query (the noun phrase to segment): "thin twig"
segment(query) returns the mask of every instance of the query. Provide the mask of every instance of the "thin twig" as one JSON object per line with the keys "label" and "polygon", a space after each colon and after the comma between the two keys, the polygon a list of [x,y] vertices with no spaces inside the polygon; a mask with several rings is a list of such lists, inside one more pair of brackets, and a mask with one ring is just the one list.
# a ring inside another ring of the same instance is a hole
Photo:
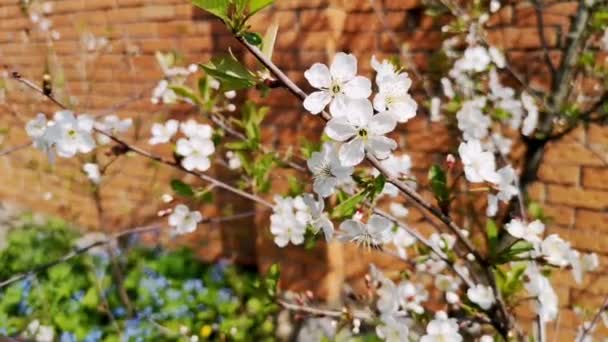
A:
{"label": "thin twig", "polygon": [[32,144],[33,143],[29,142],[27,143],[26,143],[8,148],[0,151],[0,156],[5,156],[11,154],[11,153],[19,151],[28,147],[32,145]]}
{"label": "thin twig", "polygon": [[591,322],[587,326],[583,325],[583,330],[576,342],[581,342],[586,341],[585,337],[590,333],[598,322],[602,314],[607,310],[608,310],[608,295],[606,295],[603,302],[601,307],[599,308],[597,313],[594,316]]}

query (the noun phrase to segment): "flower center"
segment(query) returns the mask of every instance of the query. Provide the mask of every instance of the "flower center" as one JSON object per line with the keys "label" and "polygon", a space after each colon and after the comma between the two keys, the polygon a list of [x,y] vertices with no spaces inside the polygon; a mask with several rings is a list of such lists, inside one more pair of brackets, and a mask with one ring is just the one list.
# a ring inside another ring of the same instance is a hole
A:
{"label": "flower center", "polygon": [[341,91],[341,85],[338,83],[333,83],[330,88],[332,94],[335,95],[340,93]]}
{"label": "flower center", "polygon": [[362,128],[358,130],[357,135],[362,138],[365,139],[368,137],[368,132],[367,130]]}

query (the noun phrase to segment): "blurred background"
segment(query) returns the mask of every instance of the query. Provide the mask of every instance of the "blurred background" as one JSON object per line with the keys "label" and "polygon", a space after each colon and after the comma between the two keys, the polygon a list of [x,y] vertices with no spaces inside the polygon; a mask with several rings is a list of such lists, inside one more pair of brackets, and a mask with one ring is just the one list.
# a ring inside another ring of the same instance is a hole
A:
{"label": "blurred background", "polygon": [[[121,247],[143,241],[149,249],[134,248],[125,258],[133,261],[124,272],[128,289],[148,288],[133,306],[153,308],[167,304],[167,295],[181,298],[175,309],[188,301],[185,293],[206,286],[214,293],[214,299],[203,298],[187,310],[205,312],[201,307],[211,307],[209,315],[221,315],[235,320],[224,326],[217,318],[199,317],[199,321],[216,323],[194,324],[195,315],[183,320],[173,319],[166,329],[192,335],[192,328],[203,338],[221,333],[229,336],[234,325],[243,340],[250,328],[263,339],[276,329],[273,319],[264,327],[265,313],[253,315],[266,298],[251,288],[240,288],[244,278],[264,276],[274,263],[281,265],[281,288],[332,302],[342,301],[345,288],[361,287],[370,261],[387,270],[405,266],[391,257],[359,252],[356,247],[335,243],[317,246],[312,251],[299,248],[277,249],[268,231],[267,213],[246,201],[214,189],[213,202],[199,205],[205,218],[237,213],[250,213],[229,222],[212,221],[201,225],[195,233],[174,239],[151,228],[165,225],[166,218],[159,218],[159,212],[175,205],[162,200],[164,194],[175,195],[169,184],[175,179],[194,184],[198,181],[159,164],[128,155],[113,161],[103,182],[94,189],[82,171],[82,163],[93,160],[103,163],[110,157],[103,154],[48,162],[45,155],[30,147],[23,125],[39,112],[52,113],[58,110],[52,102],[12,79],[14,71],[42,86],[45,74],[55,96],[82,113],[101,115],[109,113],[134,119],[134,126],[124,137],[137,145],[147,146],[151,123],[191,116],[186,105],[161,106],[150,102],[152,90],[163,76],[154,54],[158,52],[178,54],[184,65],[208,62],[212,56],[231,52],[253,65],[254,61],[232,37],[223,24],[183,0],[60,0],[47,2],[0,0],[0,159],[0,200],[3,220],[0,226],[0,245],[7,249],[0,253],[0,282],[28,269],[27,265],[48,261],[70,251],[70,244],[94,233],[113,234],[138,227],[151,229],[120,240]],[[370,58],[374,53],[379,59],[397,55],[404,43],[418,71],[432,79],[443,39],[441,29],[445,19],[428,13],[428,5],[418,0],[277,0],[274,5],[252,19],[252,31],[263,33],[271,22],[279,27],[273,60],[304,88],[303,71],[316,62],[327,63],[336,51],[351,52],[358,57],[360,74],[371,75]],[[582,251],[595,252],[600,256],[600,269],[576,285],[570,276],[554,275],[562,309],[559,322],[563,336],[575,335],[574,302],[597,307],[608,292],[608,128],[595,124],[578,128],[547,147],[536,179],[529,187],[529,194],[551,221],[547,233],[556,232]],[[486,23],[491,44],[503,49],[513,67],[536,89],[547,88],[552,78],[543,60],[534,7],[526,1],[507,1]],[[282,149],[298,147],[298,136],[317,138],[322,130],[321,123],[305,113],[298,101],[285,90],[278,89],[265,99],[257,92],[239,93],[234,100],[237,107],[247,98],[271,107],[263,131],[263,143]],[[414,172],[423,183],[430,165],[445,160],[453,136],[444,124],[431,122],[422,105],[418,116],[401,127],[397,140],[412,158]],[[544,9],[545,39],[552,52],[551,57],[558,59],[577,6],[577,1],[547,1]],[[92,261],[80,259],[70,270],[54,270],[43,285],[51,288],[79,269],[93,270],[103,282],[112,265],[95,265]],[[1,309],[21,302],[24,291],[35,288],[36,278],[26,277],[18,282],[20,296],[8,300],[9,292],[0,292],[0,330],[12,318]],[[86,310],[96,310],[102,298],[74,288],[52,290],[77,293]],[[412,208],[407,220],[411,226],[428,233],[431,225]],[[127,315],[130,308],[121,301],[119,288],[108,297],[124,310],[113,315]],[[427,102],[420,80],[414,79],[414,93],[419,103]],[[238,181],[238,175],[224,172],[213,175],[228,182]],[[236,309],[222,306],[233,298],[245,299]],[[154,298],[159,289],[174,287],[179,294],[162,292],[163,298]],[[279,178],[273,185],[278,192],[290,186]],[[92,331],[78,331],[72,327],[79,340]],[[154,329],[154,324],[138,325],[132,329]],[[86,277],[69,281],[74,284],[91,281]],[[28,317],[25,306],[16,317]],[[193,280],[206,271],[203,282]],[[154,147],[156,153],[172,152]],[[34,232],[43,229],[42,239]]]}

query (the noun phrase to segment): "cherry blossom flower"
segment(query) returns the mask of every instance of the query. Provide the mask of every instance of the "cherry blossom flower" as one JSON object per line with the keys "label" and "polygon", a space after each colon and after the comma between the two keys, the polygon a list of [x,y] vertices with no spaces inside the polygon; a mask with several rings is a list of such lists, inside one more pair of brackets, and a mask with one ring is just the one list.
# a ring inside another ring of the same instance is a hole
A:
{"label": "cherry blossom flower", "polygon": [[570,244],[563,240],[556,234],[551,234],[544,239],[540,245],[540,249],[542,254],[545,258],[547,262],[553,265],[560,267],[564,267],[570,264],[569,257],[571,253],[571,248]]}
{"label": "cherry blossom flower", "polygon": [[490,142],[483,147],[491,151],[496,151],[503,156],[507,156],[510,152],[513,144],[512,140],[500,134],[501,133],[493,132],[491,136]]}
{"label": "cherry blossom flower", "polygon": [[573,277],[578,284],[581,283],[586,272],[592,271],[596,270],[599,266],[599,259],[596,253],[591,253],[585,254],[581,256],[579,252],[573,249],[570,252],[568,260],[570,265],[572,266],[572,273]]}
{"label": "cherry blossom flower", "polygon": [[237,154],[232,151],[227,151],[226,153],[226,157],[228,160],[228,168],[232,170],[236,170],[242,167],[242,163],[240,158],[239,158]]}
{"label": "cherry blossom flower", "polygon": [[501,180],[496,170],[494,154],[483,150],[479,140],[469,140],[471,141],[461,143],[458,149],[460,156],[464,166],[465,176],[467,180],[473,183],[477,183],[486,181],[494,183],[497,183]]}
{"label": "cherry blossom flower", "polygon": [[316,201],[311,194],[303,194],[303,200],[307,207],[310,214],[309,218],[308,223],[312,230],[316,234],[320,230],[322,230],[325,236],[327,242],[331,241],[334,232],[334,228],[333,224],[326,213],[323,212],[325,204],[323,199]]}
{"label": "cherry blossom flower", "polygon": [[371,84],[370,80],[362,76],[357,76],[357,60],[353,55],[340,52],[335,55],[330,67],[320,63],[315,63],[312,67],[305,71],[304,76],[313,87],[320,90],[309,94],[303,102],[304,108],[313,114],[319,114],[333,99],[337,103],[346,98],[361,99],[369,98],[371,92]]}
{"label": "cherry blossom flower", "polygon": [[381,339],[388,342],[398,342],[405,341],[409,340],[409,328],[406,321],[402,318],[397,318],[391,315],[385,315],[380,316],[380,323],[376,327],[376,335]]}
{"label": "cherry blossom flower", "polygon": [[381,62],[378,61],[374,54],[371,59],[371,64],[372,68],[376,71],[376,82],[379,82],[383,77],[388,76],[393,76],[397,75],[397,71],[395,65],[389,61],[390,60],[385,59]]}
{"label": "cherry blossom flower", "polygon": [[392,234],[391,243],[396,247],[398,255],[402,258],[407,258],[407,248],[413,245],[416,241],[415,237],[408,233],[405,229],[398,227]]}
{"label": "cherry blossom flower", "polygon": [[513,219],[508,223],[506,224],[506,228],[509,234],[516,238],[525,240],[536,245],[540,243],[540,239],[539,235],[543,233],[545,229],[544,225],[541,221],[537,220],[527,224],[519,219]]}
{"label": "cherry blossom flower", "polygon": [[430,236],[429,241],[429,243],[433,246],[442,251],[451,250],[454,246],[456,242],[456,237],[453,235],[445,233],[437,234],[439,233],[434,233]]}
{"label": "cherry blossom flower", "polygon": [[457,293],[459,288],[461,284],[461,280],[457,278],[450,276],[451,275],[438,274],[435,278],[434,284],[436,288],[444,292],[445,292],[445,296],[447,303],[454,304],[460,301],[460,299]]}
{"label": "cherry blossom flower", "polygon": [[320,152],[313,152],[311,156],[307,161],[307,166],[312,173],[314,178],[313,185],[313,191],[323,197],[327,197],[334,193],[336,186],[346,182],[350,179],[354,169],[350,166],[343,166],[339,159],[334,143],[324,143]]}
{"label": "cherry blossom flower", "polygon": [[524,107],[528,113],[526,117],[523,121],[522,128],[522,135],[528,136],[532,134],[536,128],[538,123],[539,115],[538,109],[534,101],[534,98],[525,92],[521,96],[521,100]]}
{"label": "cherry blossom flower", "polygon": [[206,124],[200,124],[191,118],[190,120],[180,124],[180,128],[181,132],[189,138],[212,139],[213,131],[212,127]]}
{"label": "cherry blossom flower", "polygon": [[[125,132],[129,130],[133,123],[133,121],[131,118],[121,119],[115,115],[107,115],[100,121],[95,122],[95,128],[110,135],[117,135]],[[104,145],[108,144],[112,141],[108,136],[101,134],[97,134],[97,140],[99,144]]]}
{"label": "cherry blossom flower", "polygon": [[274,237],[274,241],[276,245],[282,248],[291,242],[292,244],[297,245],[304,243],[304,235],[306,231],[307,222],[303,222],[302,217],[306,218],[307,214],[297,214],[298,208],[303,209],[305,208],[305,204],[300,204],[296,202],[303,202],[302,199],[296,199],[289,197],[283,198],[279,196],[275,196],[275,205],[273,208],[273,213],[270,217],[270,230]]}
{"label": "cherry blossom flower", "polygon": [[473,100],[466,101],[462,104],[462,108],[457,113],[458,127],[463,133],[463,139],[465,140],[484,139],[488,134],[488,130],[492,122],[489,116],[484,115],[482,111],[485,105],[486,101],[485,97],[480,97]]}
{"label": "cherry blossom flower", "polygon": [[481,284],[478,284],[472,287],[467,290],[467,295],[468,299],[472,302],[476,304],[484,310],[488,310],[494,304],[495,300],[494,294],[492,288]]}
{"label": "cherry blossom flower", "polygon": [[499,181],[497,185],[499,191],[496,195],[490,194],[488,196],[488,208],[486,212],[488,216],[492,217],[496,214],[498,207],[498,202],[499,200],[505,203],[508,203],[512,197],[517,195],[519,193],[519,189],[515,185],[515,181],[517,176],[515,171],[510,164],[497,171],[499,177]]}
{"label": "cherry blossom flower", "polygon": [[99,184],[101,180],[101,176],[100,172],[99,167],[97,164],[93,163],[85,163],[83,166],[83,170],[87,176],[90,181],[95,184]]}
{"label": "cherry blossom flower", "polygon": [[375,109],[380,112],[387,110],[393,115],[396,121],[403,123],[416,116],[417,104],[414,100],[408,93],[411,86],[412,82],[408,75],[404,73],[399,73],[401,74],[386,75],[378,80],[377,78],[378,91],[373,100],[373,104]]}
{"label": "cherry blossom flower", "polygon": [[453,88],[452,83],[449,78],[445,77],[444,77],[439,81],[441,81],[442,91],[445,96],[449,99],[451,99],[455,97],[455,93]]}
{"label": "cherry blossom flower", "polygon": [[32,338],[37,342],[53,342],[55,335],[54,327],[50,326],[41,325],[38,320],[34,320],[29,323],[26,329],[26,333],[28,337]]}
{"label": "cherry blossom flower", "polygon": [[524,284],[526,289],[531,296],[537,297],[537,302],[533,304],[536,306],[537,313],[543,322],[548,322],[553,320],[556,318],[559,311],[558,306],[558,297],[549,281],[540,271],[536,265],[529,263],[525,273],[527,277],[528,281]]}
{"label": "cherry blossom flower", "polygon": [[382,112],[374,115],[371,103],[367,100],[346,100],[337,106],[334,111],[341,113],[338,117],[334,116],[327,124],[325,128],[325,132],[331,139],[346,143],[341,146],[339,150],[339,158],[342,164],[346,166],[353,166],[358,164],[364,159],[366,151],[371,154],[380,159],[384,159],[388,157],[393,149],[398,146],[394,140],[384,136],[395,128],[396,123],[392,115],[388,112]]}
{"label": "cherry blossom flower", "polygon": [[404,218],[408,215],[409,211],[403,204],[395,202],[391,202],[389,205],[389,210],[391,214],[398,218]]}
{"label": "cherry blossom flower", "polygon": [[73,156],[77,153],[87,153],[92,151],[95,147],[95,142],[92,136],[92,131],[94,123],[93,119],[86,114],[82,114],[77,117],[70,111],[61,111],[54,114],[54,126],[59,129],[59,136],[56,144],[57,154],[61,157],[69,158]]}
{"label": "cherry blossom flower", "polygon": [[177,133],[179,125],[178,121],[173,119],[169,119],[165,124],[155,123],[152,126],[151,130],[152,136],[149,141],[149,144],[154,145],[169,142],[173,136]]}
{"label": "cherry blossom flower", "polygon": [[51,121],[47,121],[46,117],[43,113],[39,113],[35,118],[29,121],[26,125],[26,132],[29,137],[32,138],[33,146],[47,154],[48,159],[52,162],[54,158],[55,151],[53,149],[59,139],[60,133],[60,128]]}
{"label": "cherry blossom flower", "polygon": [[422,336],[419,342],[459,342],[463,340],[462,336],[458,333],[458,322],[454,319],[448,318],[444,311],[440,311],[436,313],[436,314],[434,319],[430,322],[428,324],[426,328],[426,335]]}
{"label": "cherry blossom flower", "polygon": [[172,214],[168,218],[169,225],[175,228],[175,234],[183,234],[190,233],[196,230],[197,226],[202,220],[202,214],[198,211],[191,211],[187,206],[183,204],[178,204],[174,209]]}
{"label": "cherry blossom flower", "polygon": [[177,102],[178,98],[176,93],[170,88],[169,89],[170,83],[164,79],[159,81],[157,85],[152,91],[151,103],[156,104],[162,103],[165,104],[172,104]]}
{"label": "cherry blossom flower", "polygon": [[350,219],[342,222],[340,226],[339,239],[342,241],[356,242],[365,246],[378,247],[390,241],[390,229],[392,229],[393,225],[391,221],[379,215],[372,215],[366,223]]}
{"label": "cherry blossom flower", "polygon": [[417,314],[421,314],[424,313],[424,309],[421,304],[422,303],[428,300],[428,293],[422,285],[413,283],[408,281],[402,281],[398,286],[398,295],[399,303],[402,308],[407,311],[411,311]]}
{"label": "cherry blossom flower", "polygon": [[176,153],[183,157],[181,164],[186,170],[190,171],[194,170],[205,171],[210,168],[211,164],[209,157],[215,150],[215,147],[211,139],[198,137],[194,137],[189,139],[182,138],[177,141]]}
{"label": "cherry blossom flower", "polygon": [[497,48],[492,46],[488,48],[488,52],[492,61],[497,67],[501,69],[505,67],[506,65],[506,60],[504,54]]}
{"label": "cherry blossom flower", "polygon": [[488,66],[492,60],[486,49],[482,46],[473,46],[467,48],[464,53],[462,58],[456,61],[454,66],[457,70],[479,72],[484,71]]}

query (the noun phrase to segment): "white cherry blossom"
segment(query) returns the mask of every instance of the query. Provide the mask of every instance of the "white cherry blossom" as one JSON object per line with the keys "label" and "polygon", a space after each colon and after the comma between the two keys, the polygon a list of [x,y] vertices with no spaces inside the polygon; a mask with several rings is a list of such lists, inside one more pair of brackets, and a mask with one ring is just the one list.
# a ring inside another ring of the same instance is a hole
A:
{"label": "white cherry blossom", "polygon": [[542,321],[547,322],[554,320],[557,316],[559,310],[558,306],[559,302],[557,295],[554,290],[549,281],[540,271],[536,265],[530,263],[527,268],[525,273],[528,280],[525,284],[525,288],[532,297],[537,297],[537,301],[534,305]]}
{"label": "white cherry blossom", "polygon": [[152,136],[149,141],[149,144],[154,145],[169,142],[173,136],[177,133],[179,125],[178,121],[173,119],[169,119],[165,124],[157,123],[153,123],[151,130]]}
{"label": "white cherry blossom", "polygon": [[[129,130],[133,123],[133,121],[131,118],[121,119],[115,115],[107,115],[100,121],[95,122],[95,128],[101,131],[111,135],[117,135],[125,132]],[[101,134],[97,134],[97,140],[99,144],[104,145],[108,144],[112,141],[108,136]]]}
{"label": "white cherry blossom", "polygon": [[241,160],[235,152],[231,151],[227,151],[226,153],[226,157],[228,161],[228,168],[232,170],[236,170],[242,167],[242,163]]}
{"label": "white cherry blossom", "polygon": [[57,154],[61,157],[69,158],[73,156],[77,153],[87,153],[92,151],[95,147],[95,142],[92,136],[94,122],[92,118],[86,114],[82,114],[76,117],[73,112],[65,110],[55,113],[54,119],[54,126],[58,128],[59,136],[56,144]]}
{"label": "white cherry blossom", "polygon": [[320,90],[309,94],[303,102],[304,108],[313,114],[319,114],[331,101],[338,102],[346,98],[363,99],[368,98],[371,94],[371,84],[370,80],[362,76],[357,76],[357,60],[353,55],[339,52],[335,56],[330,67],[320,63],[315,63],[312,67],[305,71],[304,76],[313,87]]}
{"label": "white cherry blossom", "polygon": [[190,171],[194,170],[205,171],[210,168],[211,164],[209,157],[215,151],[215,147],[211,139],[198,137],[194,137],[189,139],[182,138],[177,141],[176,153],[183,157],[181,164],[186,170]]}
{"label": "white cherry blossom", "polygon": [[407,258],[407,248],[413,245],[416,241],[415,237],[413,236],[404,229],[398,226],[392,234],[391,242],[395,247],[399,256],[402,258]]}
{"label": "white cherry blossom", "polygon": [[553,265],[560,267],[564,267],[570,264],[569,257],[571,253],[571,248],[570,244],[563,240],[556,234],[551,234],[544,239],[540,245],[540,249],[542,254],[545,258],[547,262]]}
{"label": "white cherry blossom", "polygon": [[314,192],[323,197],[327,197],[334,193],[337,186],[346,182],[350,179],[354,169],[350,166],[343,166],[338,156],[338,151],[333,143],[327,142],[323,144],[321,151],[317,152],[313,152],[310,158],[307,162],[307,166],[313,175],[313,188]]}
{"label": "white cherry blossom", "polygon": [[[391,155],[387,158],[380,161],[381,165],[385,168],[388,173],[388,176],[393,177],[400,178],[404,177],[413,178],[411,171],[412,164],[411,157],[405,153],[399,156]],[[394,198],[399,195],[400,191],[396,186],[390,183],[386,182],[383,189],[382,194],[387,195]],[[407,180],[405,183],[413,189],[416,189],[416,182],[412,180]],[[375,167],[372,171],[373,176],[377,176],[381,173]]]}
{"label": "white cherry blossom", "polygon": [[409,211],[403,204],[396,202],[391,202],[389,205],[389,210],[393,216],[394,216],[398,218],[404,218],[408,215]]}
{"label": "white cherry blossom", "polygon": [[483,150],[479,140],[469,140],[471,141],[461,143],[458,149],[460,156],[464,166],[465,176],[467,180],[473,183],[478,183],[486,181],[493,183],[497,183],[501,180],[496,170],[495,158],[493,153]]}
{"label": "white cherry blossom", "polygon": [[85,163],[83,166],[83,170],[87,176],[87,177],[91,182],[95,184],[99,184],[101,180],[101,175],[100,170],[98,165],[94,163]]}
{"label": "white cherry blossom", "polygon": [[323,212],[325,204],[322,198],[317,201],[313,198],[315,197],[310,194],[303,195],[303,200],[307,207],[310,215],[308,223],[312,229],[315,234],[319,231],[322,230],[324,234],[327,242],[331,241],[334,232],[334,228],[333,224],[326,213]]}
{"label": "white cherry blossom", "polygon": [[373,100],[373,105],[376,110],[381,112],[387,110],[393,115],[396,121],[403,123],[416,116],[417,104],[414,100],[408,93],[411,86],[412,82],[408,75],[404,73],[393,75],[386,75],[377,80],[378,88],[378,92]]}
{"label": "white cherry blossom", "polygon": [[407,281],[402,281],[398,286],[398,296],[400,307],[407,311],[411,311],[417,314],[421,314],[425,311],[421,304],[428,300],[429,295],[424,286]]}
{"label": "white cherry blossom", "polygon": [[495,297],[492,288],[489,286],[478,284],[472,287],[467,290],[467,296],[469,300],[485,310],[487,310],[493,305],[495,301]]}
{"label": "white cherry blossom", "polygon": [[457,321],[454,319],[448,318],[444,311],[440,311],[436,313],[434,320],[428,323],[426,329],[426,333],[420,340],[420,342],[459,342],[463,340],[462,336],[458,332],[459,329]]}
{"label": "white cherry blossom", "polygon": [[303,221],[296,216],[306,216],[297,214],[297,208],[296,199],[289,197],[283,198],[279,196],[275,196],[275,205],[273,208],[273,213],[270,217],[270,231],[273,235],[275,244],[282,248],[288,245],[290,242],[295,245],[303,244],[307,222],[301,222]]}
{"label": "white cherry blossom", "polygon": [[441,99],[438,97],[432,97],[430,103],[430,118],[431,122],[439,122],[441,119]]}
{"label": "white cherry blossom", "polygon": [[473,46],[466,49],[462,58],[457,60],[454,67],[458,70],[467,71],[480,72],[485,70],[489,65],[492,60],[486,49],[482,46]]}
{"label": "white cherry blossom", "polygon": [[381,62],[378,61],[374,54],[371,59],[371,64],[372,68],[376,71],[376,82],[377,82],[386,76],[393,76],[397,75],[397,71],[395,65],[389,61],[390,60],[385,59]]}
{"label": "white cherry blossom", "polygon": [[170,85],[167,80],[164,79],[159,81],[157,85],[153,90],[151,100],[150,98],[151,103],[156,104],[162,103],[165,104],[172,104],[177,102],[178,98],[176,93],[169,87]]}
{"label": "white cherry blossom", "polygon": [[506,224],[506,228],[509,234],[514,237],[520,239],[530,242],[536,245],[540,242],[540,235],[544,232],[545,228],[544,224],[540,221],[536,220],[530,223],[526,223],[518,219],[513,219],[508,223]]}
{"label": "white cherry blossom", "polygon": [[191,211],[187,206],[183,204],[178,204],[174,209],[172,213],[168,218],[169,225],[174,228],[176,234],[183,234],[190,233],[196,230],[197,226],[202,220],[202,214],[198,211]]}
{"label": "white cherry blossom", "polygon": [[535,103],[534,98],[525,92],[521,94],[521,99],[523,106],[527,112],[527,117],[523,120],[522,129],[522,135],[528,136],[532,134],[536,128],[538,123],[539,115],[538,108]]}
{"label": "white cherry blossom", "polygon": [[381,339],[388,342],[397,342],[408,341],[409,337],[409,328],[407,322],[402,318],[398,318],[392,315],[383,314],[380,318],[381,323],[376,326],[376,335]]}
{"label": "white cherry blossom", "polygon": [[371,103],[367,100],[346,100],[337,106],[332,113],[337,112],[341,115],[335,116],[326,124],[325,132],[331,139],[345,143],[339,148],[339,158],[342,164],[346,166],[353,166],[358,164],[364,159],[366,151],[379,159],[384,159],[388,157],[393,149],[397,147],[396,141],[383,135],[392,131],[395,127],[396,123],[392,115],[388,112],[382,112],[374,115]]}
{"label": "white cherry blossom", "polygon": [[379,215],[372,215],[366,224],[352,219],[343,221],[340,226],[339,239],[342,241],[346,241],[355,242],[366,246],[377,247],[389,242],[390,238],[390,230],[392,229],[393,225],[391,221]]}
{"label": "white cherry blossom", "polygon": [[463,133],[463,140],[484,139],[488,134],[488,130],[492,122],[489,116],[483,114],[482,110],[485,106],[486,98],[480,97],[473,100],[466,101],[462,104],[462,108],[457,113],[458,127]]}
{"label": "white cherry blossom", "polygon": [[506,60],[504,54],[497,48],[493,46],[489,47],[488,52],[492,61],[497,67],[503,69],[506,65]]}
{"label": "white cherry blossom", "polygon": [[201,124],[192,119],[187,121],[180,124],[180,128],[181,132],[189,138],[211,139],[213,134],[213,130],[211,126],[206,124]]}

